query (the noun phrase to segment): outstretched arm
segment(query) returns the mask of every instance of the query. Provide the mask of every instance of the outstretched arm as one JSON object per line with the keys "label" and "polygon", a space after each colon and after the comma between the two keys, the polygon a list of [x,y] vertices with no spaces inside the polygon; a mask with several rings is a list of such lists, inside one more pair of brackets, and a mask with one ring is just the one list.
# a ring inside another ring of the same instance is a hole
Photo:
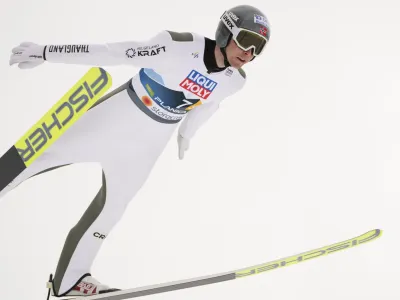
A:
{"label": "outstretched arm", "polygon": [[85,65],[100,66],[127,65],[131,65],[139,67],[159,67],[167,61],[167,55],[171,52],[172,44],[172,40],[168,31],[162,31],[153,37],[145,41],[129,41],[113,43],[99,44],[91,44],[45,45],[39,45],[32,43],[22,43],[18,46],[12,49],[12,54],[10,60],[10,65],[19,64],[19,68],[32,68],[44,62]]}

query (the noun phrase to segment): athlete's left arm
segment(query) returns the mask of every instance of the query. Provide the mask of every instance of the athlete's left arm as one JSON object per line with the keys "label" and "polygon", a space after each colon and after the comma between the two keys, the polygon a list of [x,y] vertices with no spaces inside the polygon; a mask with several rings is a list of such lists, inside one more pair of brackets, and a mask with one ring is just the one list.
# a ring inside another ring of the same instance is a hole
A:
{"label": "athlete's left arm", "polygon": [[190,140],[201,126],[217,111],[222,100],[218,101],[215,101],[211,103],[204,104],[196,107],[190,111],[182,122],[178,130],[178,135],[177,139],[178,143],[178,155],[179,159],[184,159],[184,152],[188,150],[190,142]]}
{"label": "athlete's left arm", "polygon": [[213,114],[217,111],[220,106],[221,102],[225,100],[228,97],[240,91],[244,87],[246,80],[246,75],[243,70],[240,69],[238,74],[236,78],[232,78],[233,82],[232,85],[234,87],[224,98],[212,101],[212,102],[203,104],[195,107],[192,111],[190,111],[182,122],[179,128],[179,134],[185,139],[190,140],[194,136],[198,129],[210,119]]}
{"label": "athlete's left arm", "polygon": [[187,115],[181,124],[178,131],[179,135],[185,139],[190,140],[196,133],[199,128],[208,121],[211,117],[218,109],[222,100],[216,100],[210,103],[200,105],[196,107],[191,111]]}

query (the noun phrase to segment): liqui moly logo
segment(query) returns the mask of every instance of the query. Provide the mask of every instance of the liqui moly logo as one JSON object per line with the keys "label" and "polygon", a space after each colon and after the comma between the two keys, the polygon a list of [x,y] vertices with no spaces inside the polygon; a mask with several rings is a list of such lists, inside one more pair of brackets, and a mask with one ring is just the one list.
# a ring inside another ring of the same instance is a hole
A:
{"label": "liqui moly logo", "polygon": [[203,99],[207,99],[209,96],[213,91],[217,85],[217,83],[196,71],[192,70],[191,72],[180,84],[181,87],[202,98]]}

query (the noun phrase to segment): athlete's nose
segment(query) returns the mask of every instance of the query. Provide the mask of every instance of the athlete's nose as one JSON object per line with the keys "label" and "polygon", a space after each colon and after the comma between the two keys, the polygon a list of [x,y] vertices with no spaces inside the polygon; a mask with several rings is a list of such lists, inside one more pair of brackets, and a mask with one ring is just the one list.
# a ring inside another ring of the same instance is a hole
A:
{"label": "athlete's nose", "polygon": [[244,50],[244,54],[247,56],[251,56],[252,54],[252,49],[249,50],[245,51]]}

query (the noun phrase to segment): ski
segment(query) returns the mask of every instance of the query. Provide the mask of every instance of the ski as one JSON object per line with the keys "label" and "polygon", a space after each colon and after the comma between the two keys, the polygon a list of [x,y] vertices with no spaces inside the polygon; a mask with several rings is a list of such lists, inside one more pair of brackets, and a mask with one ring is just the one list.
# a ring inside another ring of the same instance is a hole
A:
{"label": "ski", "polygon": [[[320,248],[315,249],[288,257],[234,271],[201,277],[194,278],[166,283],[123,290],[102,294],[84,297],[85,300],[105,299],[112,300],[118,300],[127,299],[162,293],[195,287],[243,278],[253,275],[262,273],[273,270],[279,269],[316,258],[325,256],[345,249],[349,249],[354,247],[374,240],[382,235],[382,230],[376,229],[365,233],[357,237]],[[82,299],[82,297],[68,297],[69,300],[75,300]]]}
{"label": "ski", "polygon": [[8,185],[43,153],[49,147],[74,123],[92,106],[96,103],[99,99],[112,85],[112,78],[104,69],[97,67],[92,67],[55,105],[33,126],[13,145],[8,150],[0,159],[0,192]]}

